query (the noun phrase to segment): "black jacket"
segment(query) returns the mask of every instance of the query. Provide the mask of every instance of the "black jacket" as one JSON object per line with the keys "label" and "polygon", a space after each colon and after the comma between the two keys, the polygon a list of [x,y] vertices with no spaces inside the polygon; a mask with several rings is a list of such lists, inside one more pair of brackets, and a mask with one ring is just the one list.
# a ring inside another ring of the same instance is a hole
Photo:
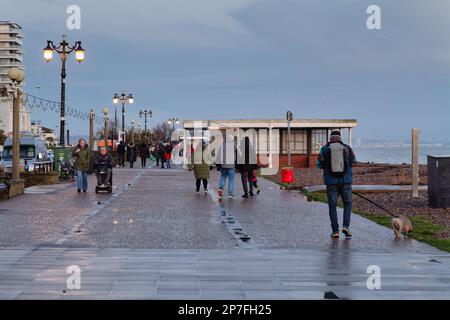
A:
{"label": "black jacket", "polygon": [[236,169],[241,172],[251,172],[256,169],[258,168],[257,162],[257,158],[255,146],[251,143],[248,137],[246,137],[243,144],[242,142],[241,144],[238,152]]}
{"label": "black jacket", "polygon": [[122,143],[120,143],[117,147],[117,153],[120,155],[124,155],[126,151],[126,145]]}
{"label": "black jacket", "polygon": [[113,160],[111,155],[109,154],[102,155],[99,153],[100,154],[96,154],[94,158],[94,170],[98,170],[102,168],[112,168],[113,166]]}
{"label": "black jacket", "polygon": [[131,162],[135,162],[137,158],[137,148],[135,144],[129,144],[127,147],[126,152],[127,150],[127,161]]}

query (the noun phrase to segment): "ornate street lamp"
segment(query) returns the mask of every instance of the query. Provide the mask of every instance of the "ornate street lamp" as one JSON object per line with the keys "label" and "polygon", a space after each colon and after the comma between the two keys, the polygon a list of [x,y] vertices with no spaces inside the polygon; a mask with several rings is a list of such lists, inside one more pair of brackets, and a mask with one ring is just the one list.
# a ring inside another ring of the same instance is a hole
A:
{"label": "ornate street lamp", "polygon": [[47,45],[44,49],[44,58],[47,63],[53,60],[53,52],[57,52],[61,59],[62,64],[61,73],[61,99],[60,122],[60,145],[63,146],[65,145],[65,140],[64,136],[65,132],[65,95],[66,73],[66,62],[67,58],[71,53],[75,51],[75,56],[76,60],[80,63],[84,61],[85,55],[85,51],[81,45],[81,41],[78,41],[71,47],[67,41],[67,35],[63,35],[63,39],[58,46],[55,46],[53,42],[49,40],[47,41]]}
{"label": "ornate street lamp", "polygon": [[13,155],[12,168],[12,180],[20,180],[20,170],[19,172],[20,160],[20,121],[19,115],[20,109],[20,103],[23,92],[20,85],[25,79],[25,73],[23,70],[16,68],[11,68],[8,72],[8,77],[12,80],[13,98],[13,146],[12,151]]}
{"label": "ornate street lamp", "polygon": [[115,132],[117,129],[117,104],[120,102],[122,105],[122,132],[124,136],[121,140],[125,140],[125,105],[128,100],[129,105],[134,103],[134,99],[132,93],[128,94],[128,96],[124,93],[123,92],[120,96],[116,93],[113,98],[113,102],[115,106]]}
{"label": "ornate street lamp", "polygon": [[142,109],[139,113],[139,117],[142,118],[142,116],[144,116],[145,122],[144,128],[144,132],[147,133],[147,117],[153,118],[152,117],[152,111],[150,110],[146,110],[142,111]]}
{"label": "ornate street lamp", "polygon": [[179,123],[179,119],[177,118],[169,118],[168,123],[170,125],[172,125],[172,131],[176,130],[175,129],[175,124],[178,125]]}

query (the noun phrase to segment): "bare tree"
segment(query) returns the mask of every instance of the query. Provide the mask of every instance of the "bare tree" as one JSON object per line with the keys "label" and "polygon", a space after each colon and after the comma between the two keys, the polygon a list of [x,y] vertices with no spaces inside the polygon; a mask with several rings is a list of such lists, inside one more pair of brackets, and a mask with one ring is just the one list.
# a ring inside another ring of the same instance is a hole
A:
{"label": "bare tree", "polygon": [[154,142],[164,141],[169,140],[172,132],[172,129],[170,125],[168,123],[164,122],[162,122],[154,127],[152,137]]}

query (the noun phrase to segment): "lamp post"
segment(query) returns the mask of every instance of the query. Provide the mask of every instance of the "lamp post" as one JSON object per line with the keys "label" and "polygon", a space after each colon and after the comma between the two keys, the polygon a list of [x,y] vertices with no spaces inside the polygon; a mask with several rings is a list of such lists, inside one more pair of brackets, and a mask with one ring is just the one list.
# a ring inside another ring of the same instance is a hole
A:
{"label": "lamp post", "polygon": [[109,109],[106,107],[102,110],[105,116],[104,119],[104,135],[105,147],[108,151],[108,118]]}
{"label": "lamp post", "polygon": [[[134,103],[134,99],[132,95],[133,94],[128,94],[128,96],[124,93],[123,92],[120,96],[117,94],[114,95],[113,100],[114,105],[116,105],[120,102],[122,105],[122,130],[123,136],[124,134],[123,141],[125,138],[125,105],[128,100],[129,105]],[[115,128],[117,128],[117,109],[116,107],[115,114]]]}
{"label": "lamp post", "polygon": [[144,125],[144,132],[147,133],[147,117],[148,117],[152,118],[152,111],[150,110],[146,110],[142,111],[142,109],[139,113],[139,116],[141,119],[143,115],[145,120]]}
{"label": "lamp post", "polygon": [[168,123],[170,125],[172,125],[172,131],[176,130],[175,129],[175,124],[179,125],[177,124],[179,124],[179,119],[177,118],[169,118]]}
{"label": "lamp post", "polygon": [[19,169],[20,161],[20,125],[19,118],[21,95],[22,97],[23,92],[20,85],[25,78],[25,73],[23,70],[16,68],[11,68],[8,72],[8,77],[12,80],[13,98],[13,146],[12,150],[13,154],[12,169],[12,180],[20,180],[20,173]]}
{"label": "lamp post", "polygon": [[93,109],[91,109],[89,115],[89,142],[90,140],[89,144],[92,150],[94,147],[94,113]]}
{"label": "lamp post", "polygon": [[131,140],[134,144],[134,120],[131,120],[131,139],[133,140]]}
{"label": "lamp post", "polygon": [[141,123],[139,122],[137,126],[138,128],[138,140],[141,141],[141,135],[142,131],[141,127]]}
{"label": "lamp post", "polygon": [[172,129],[171,136],[175,130],[175,124],[179,125],[177,124],[179,124],[179,119],[177,118],[169,118],[168,123],[170,125],[172,125]]}
{"label": "lamp post", "polygon": [[58,46],[55,46],[53,42],[49,40],[47,41],[47,45],[44,49],[44,59],[48,62],[53,61],[53,51],[56,51],[59,55],[61,59],[62,66],[61,71],[61,93],[60,128],[60,145],[64,147],[65,141],[64,137],[65,131],[65,95],[66,73],[66,61],[68,56],[75,50],[76,60],[80,63],[84,61],[84,57],[85,51],[81,45],[81,41],[77,41],[72,47],[67,41],[67,35],[63,35],[63,39]]}

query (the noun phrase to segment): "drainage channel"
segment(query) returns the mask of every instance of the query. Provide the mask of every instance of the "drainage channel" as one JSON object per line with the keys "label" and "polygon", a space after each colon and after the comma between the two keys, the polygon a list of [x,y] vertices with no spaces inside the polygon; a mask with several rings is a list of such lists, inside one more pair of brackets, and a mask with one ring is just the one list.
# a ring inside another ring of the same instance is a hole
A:
{"label": "drainage channel", "polygon": [[142,171],[135,176],[132,180],[128,182],[121,188],[116,192],[112,194],[113,195],[103,202],[99,201],[95,203],[98,205],[95,210],[84,216],[82,220],[72,228],[64,232],[64,236],[59,239],[54,243],[57,245],[63,245],[67,240],[75,235],[81,235],[85,234],[82,229],[88,219],[96,215],[104,209],[108,205],[117,197],[121,195],[123,192],[128,191],[130,187],[134,185],[147,171]]}
{"label": "drainage channel", "polygon": [[259,249],[255,241],[248,234],[237,220],[226,208],[223,203],[215,192],[211,192],[209,193],[213,200],[215,205],[215,211],[219,216],[222,222],[226,226],[228,230],[233,236],[236,239],[238,247],[244,249]]}

